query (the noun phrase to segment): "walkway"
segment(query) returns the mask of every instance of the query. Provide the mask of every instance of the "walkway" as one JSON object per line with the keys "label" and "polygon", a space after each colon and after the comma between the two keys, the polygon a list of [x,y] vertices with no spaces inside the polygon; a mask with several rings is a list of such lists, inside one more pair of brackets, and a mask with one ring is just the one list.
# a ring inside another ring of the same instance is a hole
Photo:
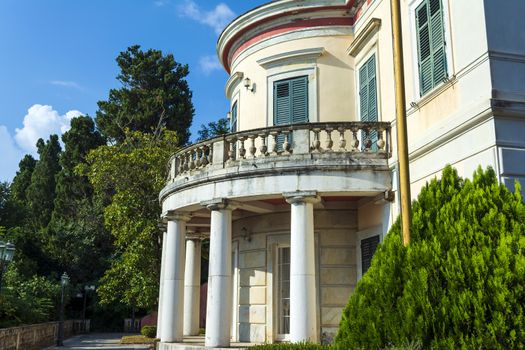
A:
{"label": "walkway", "polygon": [[125,334],[119,333],[93,333],[91,334],[81,335],[70,338],[64,341],[64,347],[50,347],[44,350],[118,350],[127,350],[150,349],[150,345],[120,345],[120,339]]}

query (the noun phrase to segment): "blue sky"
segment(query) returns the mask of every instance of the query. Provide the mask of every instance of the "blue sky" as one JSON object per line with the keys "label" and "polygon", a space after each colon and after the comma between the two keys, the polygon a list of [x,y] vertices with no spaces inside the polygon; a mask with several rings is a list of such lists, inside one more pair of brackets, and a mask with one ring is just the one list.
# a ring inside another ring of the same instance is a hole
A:
{"label": "blue sky", "polygon": [[0,181],[11,181],[16,172],[19,160],[26,153],[37,154],[34,144],[39,137],[47,138],[50,133],[64,133],[68,128],[70,119],[80,114],[94,116],[97,109],[97,101],[106,99],[110,88],[115,88],[119,86],[115,78],[119,70],[114,58],[129,46],[139,44],[143,49],[154,48],[173,55],[178,62],[190,64],[190,73],[188,80],[192,91],[196,113],[191,130],[194,138],[201,124],[224,117],[228,109],[228,102],[224,95],[224,85],[228,77],[216,59],[215,46],[218,35],[224,26],[235,17],[267,1],[261,0],[209,1],[197,0],[0,0]]}

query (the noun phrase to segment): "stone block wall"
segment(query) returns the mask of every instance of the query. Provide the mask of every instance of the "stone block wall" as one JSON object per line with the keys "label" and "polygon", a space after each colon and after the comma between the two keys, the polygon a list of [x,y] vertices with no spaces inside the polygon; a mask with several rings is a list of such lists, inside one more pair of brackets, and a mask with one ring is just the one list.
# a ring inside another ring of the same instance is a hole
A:
{"label": "stone block wall", "polygon": [[[233,265],[237,266],[238,282],[236,286],[238,305],[234,308],[238,341],[256,343],[275,342],[274,325],[276,318],[273,308],[273,297],[274,291],[273,274],[276,246],[290,244],[290,211],[246,217],[235,221],[233,227],[233,246],[237,251],[238,262]],[[320,332],[320,341],[330,342],[336,333],[342,311],[356,285],[356,248],[357,210],[315,210],[316,260],[318,295],[318,308]],[[250,240],[243,238],[243,227],[250,233]]]}
{"label": "stone block wall", "polygon": [[[58,322],[51,322],[47,323],[26,326],[0,329],[0,349],[5,350],[39,350],[52,345],[56,344],[58,333]],[[64,322],[64,338],[68,338],[77,333],[83,328],[81,320],[69,320]],[[89,327],[88,325],[86,331],[89,332]],[[89,326],[89,320],[85,321]]]}

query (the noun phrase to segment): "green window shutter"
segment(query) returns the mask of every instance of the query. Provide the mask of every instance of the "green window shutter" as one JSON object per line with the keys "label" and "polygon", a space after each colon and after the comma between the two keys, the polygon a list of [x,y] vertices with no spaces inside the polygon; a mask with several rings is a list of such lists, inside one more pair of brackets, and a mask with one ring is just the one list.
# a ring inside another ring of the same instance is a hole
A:
{"label": "green window shutter", "polygon": [[231,111],[230,128],[231,132],[236,132],[237,130],[237,118],[238,110],[237,103],[236,101],[232,107]]}
{"label": "green window shutter", "polygon": [[444,33],[444,18],[441,0],[425,0],[416,8],[416,32],[418,47],[418,58],[420,86],[420,95],[422,96],[440,83],[447,75],[445,38]]}
{"label": "green window shutter", "polygon": [[[378,122],[378,111],[377,88],[376,63],[375,54],[367,60],[359,70],[359,87],[360,119],[364,122]],[[377,131],[371,131],[369,136],[372,142],[372,151],[377,149],[376,143],[378,138]],[[363,132],[361,144],[363,145],[366,138],[366,136]]]}
{"label": "green window shutter", "polygon": [[307,76],[303,76],[295,79],[291,81],[292,100],[291,117],[291,122],[295,124],[296,123],[303,123],[308,122],[308,80]]}
{"label": "green window shutter", "polygon": [[281,125],[308,122],[309,118],[308,113],[308,76],[301,76],[301,77],[280,81],[274,83],[274,125]]}
{"label": "green window shutter", "polygon": [[282,81],[274,83],[274,125],[282,125],[291,123],[291,92],[290,81]]}

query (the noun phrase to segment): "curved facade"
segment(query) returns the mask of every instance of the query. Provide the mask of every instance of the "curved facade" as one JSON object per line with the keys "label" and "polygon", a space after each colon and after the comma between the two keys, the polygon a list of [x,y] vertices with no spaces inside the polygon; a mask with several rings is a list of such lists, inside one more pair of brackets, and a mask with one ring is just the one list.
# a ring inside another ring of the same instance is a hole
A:
{"label": "curved facade", "polygon": [[[202,345],[209,347],[227,347],[234,343],[257,343],[287,341],[331,342],[338,328],[341,312],[362,274],[368,269],[374,252],[399,210],[395,201],[397,190],[395,148],[391,141],[395,132],[394,88],[389,2],[381,0],[275,0],[236,18],[221,34],[216,48],[220,61],[230,76],[224,87],[230,106],[231,133],[186,147],[170,159],[168,180],[159,197],[167,227],[164,237],[158,332],[163,350],[183,341],[185,336],[198,334],[198,282],[201,240],[210,239],[206,332]],[[410,160],[412,192],[416,194],[427,180],[438,175],[445,164],[452,164],[466,177],[479,165],[495,167],[502,182],[525,179],[525,163],[525,145],[516,132],[525,130],[525,87],[505,77],[511,64],[516,74],[523,74],[525,51],[519,44],[507,43],[512,56],[502,48],[494,49],[495,13],[488,2],[470,5],[442,0],[413,0],[402,5]],[[512,17],[520,3],[506,6],[507,15]]]}

